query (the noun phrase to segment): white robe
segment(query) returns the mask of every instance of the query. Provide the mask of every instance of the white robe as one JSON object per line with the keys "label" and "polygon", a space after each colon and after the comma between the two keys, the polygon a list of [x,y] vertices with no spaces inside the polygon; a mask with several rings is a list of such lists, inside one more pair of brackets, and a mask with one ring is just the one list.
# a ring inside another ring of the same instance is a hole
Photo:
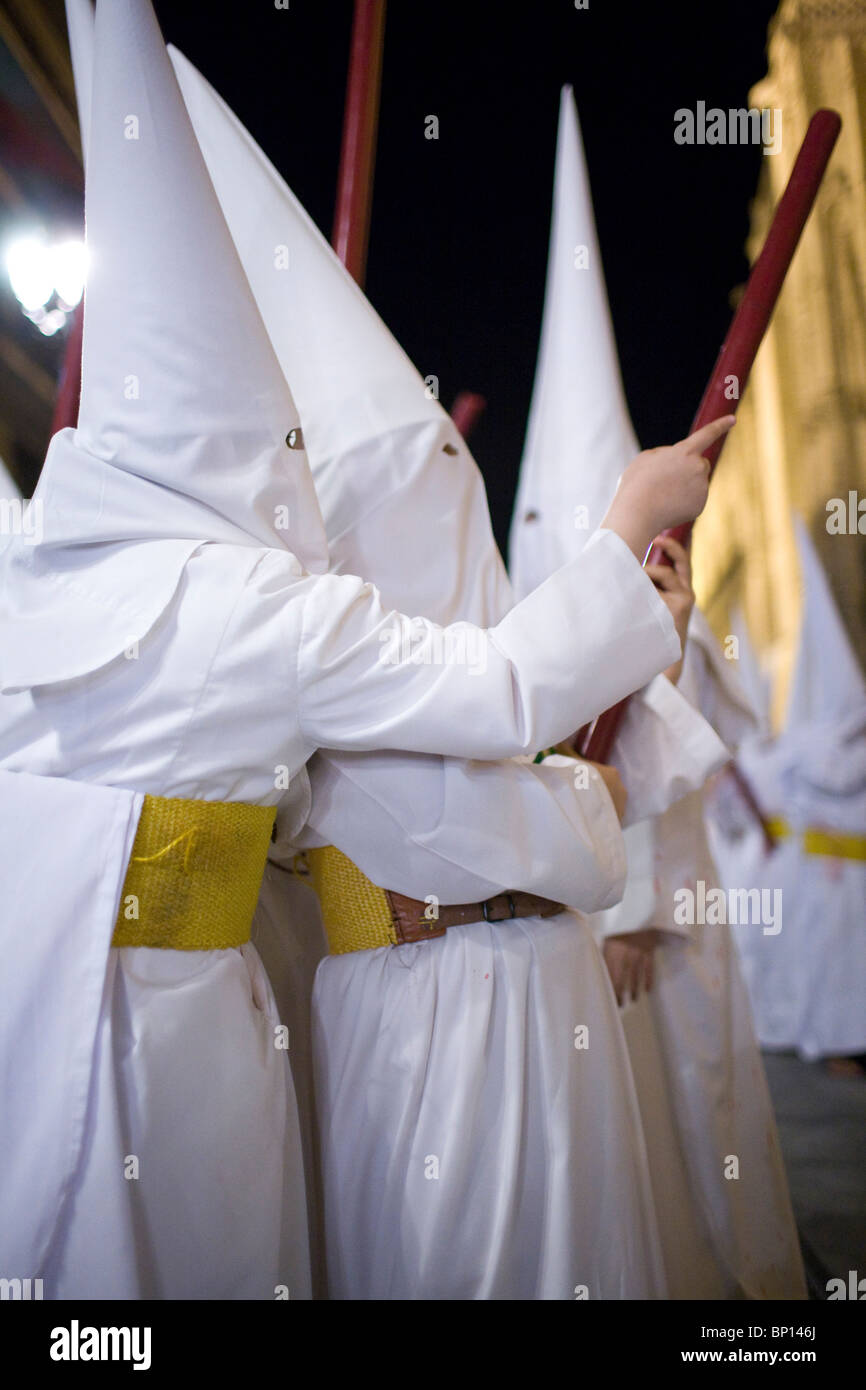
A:
{"label": "white robe", "polygon": [[[806,1060],[866,1053],[866,935],[862,930],[866,897],[866,866],[862,860],[806,852],[802,832],[813,826],[831,832],[863,836],[866,825],[866,732],[854,722],[846,741],[844,726],[820,730],[817,726],[780,736],[774,743],[749,744],[739,758],[766,814],[782,816],[793,832],[778,839],[770,854],[752,820],[738,809],[711,820],[712,843],[724,886],[757,888],[780,897],[782,930],[772,935],[748,924],[734,927],[761,1045],[772,1050],[795,1050]],[[730,806],[730,789],[722,788],[714,806]]]}
{"label": "white robe", "polygon": [[[492,535],[483,485],[464,445],[403,354],[248,133],[184,58],[172,54],[188,107],[253,292],[298,405],[329,540],[331,568],[374,578],[388,601],[443,620],[496,621],[514,602]],[[553,792],[550,775],[509,764],[487,770],[455,761],[379,756],[315,759],[312,823],[380,882],[411,893],[435,892],[445,901],[481,899],[501,889],[529,886],[583,905],[611,901],[619,878],[620,836],[604,792],[577,792],[567,771]],[[325,982],[353,975],[360,983],[371,967],[367,958],[324,962],[319,972],[317,1021],[330,1075],[339,1074],[353,1038],[374,1069],[382,1058],[376,1036],[387,984],[369,990],[349,1033],[338,993],[328,994]],[[616,670],[630,643],[619,594],[602,577],[598,588],[587,587],[576,611],[537,598],[549,623],[584,622],[588,605],[599,620],[596,680]],[[526,1029],[542,1038],[547,1027],[536,1006],[544,990],[556,993],[529,953],[525,959],[527,998],[498,980],[495,1012],[517,1058]],[[359,1153],[389,1126],[388,1104],[365,1129],[354,1128],[358,1115],[338,1108],[325,1120],[326,1180],[342,1184],[327,1155]],[[574,1096],[559,1107],[558,1122],[586,1173],[598,1171],[598,1152],[586,1131],[579,1145]],[[526,1221],[530,1241],[540,1238],[539,1263],[550,1267],[578,1232],[569,1196],[555,1204],[568,1229],[563,1247],[540,1234],[540,1221]],[[489,1234],[499,1248],[491,1269],[492,1288],[507,1288],[520,1277],[513,1252],[503,1248],[523,1230],[516,1224],[508,1235]],[[420,957],[415,978],[450,983],[454,942]],[[595,1058],[610,1085],[593,1078],[600,1096],[612,1091],[611,1114],[631,1114],[614,1058]],[[452,1080],[447,1069],[408,1073],[405,1084],[422,1088],[417,1104],[429,1107]],[[461,1027],[444,989],[436,991],[438,1018],[458,1048]],[[289,247],[293,274],[275,276],[260,248],[277,243]],[[425,1025],[416,1036],[410,1012],[397,1025],[417,1063]],[[353,1222],[367,1220],[363,1191],[354,1186],[358,1202],[347,1215],[345,1242],[354,1243]],[[653,1281],[638,1209],[635,1245],[645,1281]],[[272,876],[259,909],[272,920],[280,883]],[[502,1153],[526,1149],[520,1131],[502,1127]],[[542,1085],[531,1084],[533,1105],[556,1087],[554,1066]],[[445,1225],[425,1235],[425,1250],[452,1238]],[[452,1208],[459,1211],[470,1191],[452,1178]],[[470,1069],[460,1093],[467,1105],[480,1074]],[[564,1287],[551,1268],[540,1280],[543,1290]],[[607,985],[598,999],[596,979],[588,996],[604,1014]],[[303,1017],[296,1000],[284,999],[283,1014]],[[354,1077],[364,1073],[364,1060],[346,1059]],[[629,1257],[618,1249],[624,1278],[632,1277]],[[466,1266],[462,1288],[481,1288]],[[454,1249],[448,1259],[456,1271],[463,1257]],[[557,938],[549,924],[540,931],[545,941]],[[408,1251],[408,1266],[419,1265],[418,1251]],[[495,936],[517,942],[520,929]],[[592,824],[600,803],[605,808],[601,825]],[[478,935],[469,929],[459,936],[468,944]],[[381,1090],[372,1069],[369,1086]],[[596,686],[598,709],[606,702]]]}
{"label": "white robe", "polygon": [[[313,1023],[330,1294],[339,1299],[485,1299],[662,1298],[666,1292],[639,1113],[610,983],[585,919],[578,911],[553,917],[460,927],[431,942],[326,958],[316,974]],[[382,753],[336,758],[320,753],[310,765],[313,802],[304,843],[335,843],[376,882],[419,898],[434,894],[443,902],[479,901],[506,889],[521,889],[593,909],[623,891],[622,839],[612,803],[594,768],[587,788],[576,785],[572,760],[551,756],[540,766],[511,761],[493,766]],[[642,747],[626,739],[632,762],[655,763],[655,796],[669,798],[717,765],[719,742],[663,677],[643,693]],[[658,775],[674,743],[680,750],[679,780]]]}
{"label": "white robe", "polygon": [[[630,909],[615,908],[596,922],[602,936],[654,925],[665,934],[655,953],[655,980],[651,992],[623,1008],[623,1023],[641,1105],[671,1298],[804,1298],[806,1289],[774,1117],[731,928],[721,925],[680,926],[675,919],[675,892],[703,880],[708,889],[719,883],[703,824],[703,793],[689,793],[648,827],[636,826],[635,856],[629,843],[629,878],[635,869]],[[728,673],[703,617],[693,614],[680,689],[732,743],[750,723],[744,703]],[[648,897],[640,890],[651,884]]]}
{"label": "white robe", "polygon": [[[660,926],[666,935],[655,953],[655,981],[651,992],[623,1010],[623,1023],[641,1103],[671,1295],[675,1298],[802,1298],[806,1296],[800,1254],[771,1101],[758,1048],[732,929],[719,925],[696,925],[680,938],[671,927],[671,879],[660,888],[656,909],[643,924]],[[701,794],[686,797],[658,822],[662,858],[674,839],[688,856],[689,876],[677,875],[677,886],[693,886],[699,878],[712,888],[719,880],[703,831]],[[671,1181],[677,1161],[686,1182]],[[659,1086],[665,1091],[665,1100],[656,1099]]]}
{"label": "white robe", "polygon": [[597,950],[582,917],[566,912],[558,917],[466,926],[428,943],[363,952],[358,960],[329,956],[318,969],[314,1001],[331,1297],[360,1299],[541,1299],[665,1297],[665,1286],[638,1114],[615,1005]]}
{"label": "white robe", "polygon": [[[665,1289],[636,1101],[610,986],[584,917],[569,910],[553,918],[470,924],[425,943],[326,957],[316,975],[313,1020],[330,1296],[339,1299],[572,1299],[576,1297],[664,1297]],[[360,758],[356,777],[346,773],[347,760],[310,769],[315,794],[311,822],[322,838],[348,849],[372,879],[444,901],[475,901],[506,886],[574,895],[580,840],[574,816],[590,825],[599,863],[586,895],[608,897],[621,886],[620,832],[609,797],[598,781],[577,792],[565,758],[542,768],[512,763],[500,769],[500,795],[470,767],[402,767],[380,754],[369,777]],[[404,812],[413,800],[420,832],[413,834]],[[460,786],[453,799],[446,790],[452,774]],[[572,861],[555,870],[559,850]]]}
{"label": "white robe", "polygon": [[863,859],[811,851],[803,832],[815,830],[863,838],[866,833],[866,679],[854,652],[817,551],[803,520],[793,518],[803,590],[802,622],[784,726],[774,742],[750,740],[739,758],[766,815],[784,820],[790,829],[769,855],[751,817],[744,818],[728,788],[714,807],[733,812],[712,819],[713,841],[726,886],[756,886],[781,898],[782,931],[769,935],[748,926],[735,927],[761,1044],[769,1048],[796,1049],[804,1059],[866,1053],[866,933],[863,928],[866,893],[866,864]]}
{"label": "white robe", "polygon": [[[372,588],[350,577],[310,577],[287,553],[218,544],[203,545],[187,563],[173,601],[136,648],[79,679],[18,690],[7,674],[0,710],[1,769],[167,796],[275,804],[287,779],[298,827],[308,811],[309,789],[304,764],[319,743],[358,750],[388,744],[488,757],[517,754],[561,737],[599,701],[609,701],[674,658],[679,645],[663,606],[620,538],[605,532],[583,559],[479,640],[485,670],[458,662],[397,667],[381,661],[382,633],[402,628],[399,616],[384,613]],[[244,1297],[306,1296],[309,1276],[300,1140],[287,1054],[274,1045],[277,1014],[257,953],[248,945],[240,950],[177,953],[145,949],[108,950],[85,1131],[77,1143],[72,1187],[43,1270],[46,1297]],[[612,591],[617,620],[633,635],[628,657],[612,675],[585,657],[605,625],[586,597],[602,587]],[[4,883],[24,886],[43,872],[34,833],[30,855],[3,856]],[[15,1037],[4,1036],[4,1075],[14,1078]],[[62,894],[50,927],[60,934],[68,929]],[[21,933],[21,913],[3,915],[3,933]],[[15,1214],[24,1229],[39,1221],[33,1204]],[[27,1132],[17,1136],[16,1162],[33,1149]],[[562,610],[584,614],[563,635]],[[138,1159],[138,1177],[125,1177],[125,1160]],[[117,887],[117,859],[101,866]],[[58,1118],[57,1143],[74,1143]],[[437,629],[421,625],[435,648]]]}
{"label": "white robe", "polygon": [[[314,979],[319,962],[327,952],[327,943],[317,895],[309,883],[309,870],[303,859],[278,833],[265,869],[250,938],[264,965],[273,991],[282,1025],[287,1029],[288,1054],[296,1097],[302,1147],[310,1249],[312,1293],[314,1298],[326,1297],[323,1210],[321,1191],[319,1145],[314,1102],[311,1008]],[[277,831],[291,825],[291,809],[284,822],[278,813]]]}

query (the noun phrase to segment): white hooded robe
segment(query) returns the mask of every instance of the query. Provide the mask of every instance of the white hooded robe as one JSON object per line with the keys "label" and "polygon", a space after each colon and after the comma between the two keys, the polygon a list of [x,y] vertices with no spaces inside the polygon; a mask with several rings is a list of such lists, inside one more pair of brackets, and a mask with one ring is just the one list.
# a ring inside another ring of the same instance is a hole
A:
{"label": "white hooded robe", "polygon": [[[769,855],[752,820],[737,817],[728,828],[715,819],[712,842],[727,886],[749,885],[781,897],[781,931],[769,935],[745,925],[735,928],[759,1038],[766,1048],[796,1050],[805,1060],[866,1053],[866,934],[862,929],[866,896],[866,859],[831,852],[826,835],[866,840],[866,680],[854,654],[816,550],[803,520],[794,518],[803,589],[803,614],[798,651],[784,726],[777,738],[750,739],[739,757],[765,815],[783,820],[788,828]],[[824,833],[824,853],[811,850],[806,837],[813,829]]]}
{"label": "white hooded robe", "polygon": [[[599,938],[655,926],[666,934],[654,954],[656,978],[651,992],[623,1009],[623,1023],[640,1101],[671,1298],[804,1297],[802,1269],[773,1114],[730,931],[725,927],[681,927],[675,922],[675,891],[701,879],[711,885],[717,880],[704,833],[701,789],[694,787],[660,816],[627,829],[628,880],[623,901],[594,921]],[[636,448],[621,381],[577,116],[570,87],[564,89],[561,102],[550,256],[540,353],[511,538],[511,569],[521,594],[576,552],[607,506],[623,468]],[[700,613],[693,611],[679,692],[731,744],[751,726],[749,706]],[[635,716],[630,706],[612,754],[631,798],[643,793],[647,770],[635,760],[628,742]]]}
{"label": "white hooded robe", "polygon": [[[441,660],[449,635],[431,623],[389,612],[368,582],[325,573],[327,548],[291,396],[271,351],[216,203],[148,0],[102,0],[97,10],[86,218],[93,266],[87,289],[80,426],[54,436],[37,490],[46,515],[42,540],[13,537],[0,555],[0,760],[6,816],[29,826],[29,835],[0,845],[9,904],[1,924],[19,954],[63,963],[54,939],[98,939],[99,1004],[65,995],[63,1027],[83,1039],[75,1105],[49,1116],[48,1127],[64,1160],[25,1202],[6,1178],[38,1163],[43,1127],[22,1125],[0,1149],[0,1265],[13,1254],[23,1276],[44,1277],[46,1297],[304,1297],[309,1283],[300,1147],[289,1062],[275,1041],[279,1018],[255,948],[184,952],[106,946],[138,795],[276,804],[288,783],[289,814],[301,825],[310,810],[306,761],[320,745],[352,751],[384,747],[494,759],[535,752],[663,668],[680,650],[671,619],[620,537],[601,532],[581,559],[488,632],[471,630],[476,664]],[[39,806],[55,783],[116,790],[110,843],[101,798],[77,803],[89,829],[87,855],[71,864],[65,846],[40,834]],[[19,1079],[32,1075],[12,1014],[0,1036],[8,1109],[21,1114]],[[24,904],[33,879],[54,883],[56,892],[32,929]],[[589,597],[608,587],[622,660],[610,662],[611,631]],[[49,1052],[40,1070],[49,1098],[61,1089],[68,1059]],[[73,925],[83,886],[95,880],[106,890]],[[383,661],[383,650],[406,642],[422,661]],[[57,989],[31,996],[47,1010]]]}
{"label": "white hooded robe", "polygon": [[[430,942],[324,959],[315,978],[314,1026],[330,1291],[337,1298],[554,1298],[664,1295],[635,1100],[609,984],[583,917],[570,913],[497,925],[471,924]],[[187,61],[175,51],[173,59],[205,158],[266,324],[299,405],[330,544],[332,569],[368,573],[390,602],[446,620],[493,621],[514,602],[491,533],[483,487],[467,450],[406,359],[243,127]],[[620,828],[597,773],[578,791],[568,760],[492,766],[382,753],[316,757],[309,768],[314,796],[304,843],[335,843],[377,883],[420,898],[434,893],[441,902],[478,901],[504,889],[528,889],[584,907],[615,899],[620,887]],[[671,753],[685,744],[683,786],[697,784],[718,761],[719,745],[666,681],[649,687],[643,732]],[[277,276],[264,252],[280,236],[291,273]],[[315,351],[298,352],[292,326],[315,328]],[[609,613],[611,650],[618,642],[614,616]]]}

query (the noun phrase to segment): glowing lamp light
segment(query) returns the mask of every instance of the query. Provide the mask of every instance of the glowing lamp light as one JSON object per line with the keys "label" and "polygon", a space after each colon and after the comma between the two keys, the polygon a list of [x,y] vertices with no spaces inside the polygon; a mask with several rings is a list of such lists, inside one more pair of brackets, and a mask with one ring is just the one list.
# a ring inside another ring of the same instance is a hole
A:
{"label": "glowing lamp light", "polygon": [[23,312],[45,336],[51,336],[64,326],[68,315],[81,300],[86,279],[87,257],[85,245],[81,240],[69,239],[50,245],[40,233],[20,237],[9,245],[5,259],[10,284]]}
{"label": "glowing lamp light", "polygon": [[43,308],[51,298],[55,289],[52,257],[45,243],[36,237],[24,237],[11,244],[6,255],[6,266],[13,292],[24,310],[30,312]]}

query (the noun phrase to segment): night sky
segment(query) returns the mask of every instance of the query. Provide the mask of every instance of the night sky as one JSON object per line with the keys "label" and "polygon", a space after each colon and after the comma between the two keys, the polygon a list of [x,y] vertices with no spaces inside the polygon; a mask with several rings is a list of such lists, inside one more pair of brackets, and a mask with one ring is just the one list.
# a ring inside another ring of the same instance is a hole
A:
{"label": "night sky", "polygon": [[[386,26],[381,114],[366,293],[422,373],[437,375],[446,409],[460,389],[481,391],[489,407],[471,442],[486,480],[498,540],[505,543],[522,447],[540,330],[560,86],[573,84],[583,129],[602,252],[628,398],[638,436],[646,446],[674,440],[686,432],[730,318],[729,292],[745,279],[748,211],[763,157],[757,146],[677,146],[672,138],[677,107],[745,107],[749,88],[766,73],[766,35],[776,0],[658,1],[591,0],[588,11],[576,11],[572,0],[511,0],[508,4],[390,0]],[[290,0],[289,11],[277,10],[271,0],[156,0],[166,38],[181,48],[230,103],[328,236],[332,223],[352,9],[345,0]],[[424,139],[424,119],[432,113],[440,119],[439,141]]]}

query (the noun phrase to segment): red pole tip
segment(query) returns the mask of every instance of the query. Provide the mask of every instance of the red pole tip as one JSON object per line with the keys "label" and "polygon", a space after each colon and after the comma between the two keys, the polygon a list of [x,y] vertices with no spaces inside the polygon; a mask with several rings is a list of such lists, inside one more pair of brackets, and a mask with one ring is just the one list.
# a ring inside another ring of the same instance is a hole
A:
{"label": "red pole tip", "polygon": [[462,390],[458,395],[451,410],[451,417],[456,427],[464,439],[468,439],[486,408],[487,402],[485,397],[481,394]]}
{"label": "red pole tip", "polygon": [[834,108],[821,108],[813,114],[809,127],[824,128],[829,136],[832,131],[834,140],[841,131],[843,122],[840,114]]}

